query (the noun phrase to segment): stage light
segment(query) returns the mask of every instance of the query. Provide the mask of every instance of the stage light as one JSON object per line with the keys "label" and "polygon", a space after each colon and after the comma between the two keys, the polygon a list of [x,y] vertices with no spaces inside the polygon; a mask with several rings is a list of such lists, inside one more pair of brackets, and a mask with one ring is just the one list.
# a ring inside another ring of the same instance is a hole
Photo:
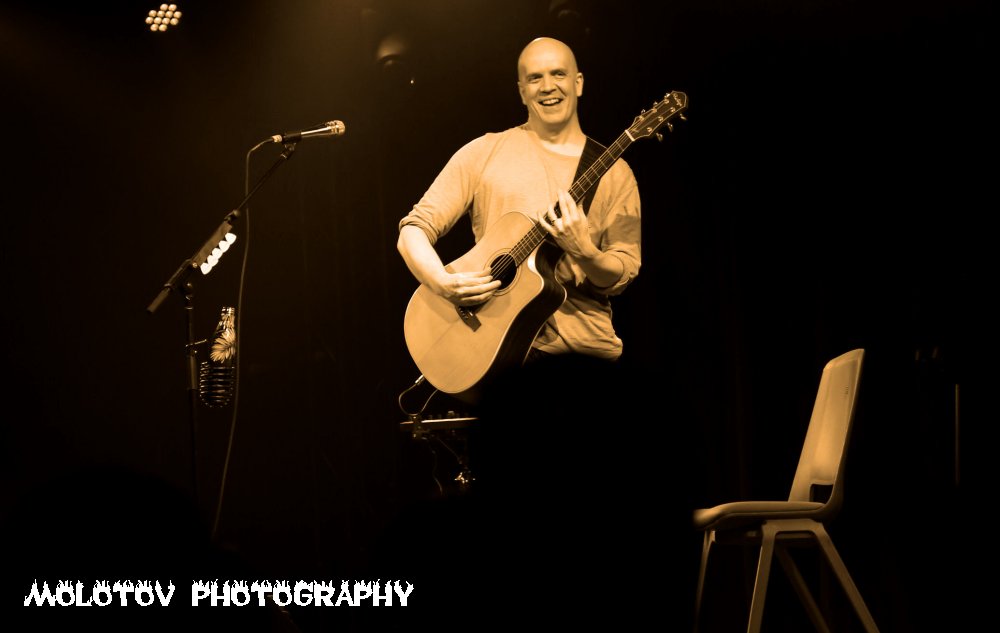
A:
{"label": "stage light", "polygon": [[404,33],[397,31],[384,35],[379,42],[375,51],[375,62],[387,84],[398,86],[414,86],[416,82],[416,77],[411,61],[411,42],[409,37]]}
{"label": "stage light", "polygon": [[145,22],[153,32],[165,32],[169,26],[177,26],[182,15],[182,11],[177,10],[177,4],[161,4],[158,9],[153,9],[148,12]]}

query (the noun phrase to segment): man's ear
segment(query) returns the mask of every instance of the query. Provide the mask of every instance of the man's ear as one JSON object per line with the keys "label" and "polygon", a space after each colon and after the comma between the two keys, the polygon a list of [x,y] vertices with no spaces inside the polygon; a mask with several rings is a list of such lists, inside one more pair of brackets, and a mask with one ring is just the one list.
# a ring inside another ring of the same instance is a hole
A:
{"label": "man's ear", "polygon": [[520,96],[521,101],[523,105],[527,106],[527,103],[522,82],[518,81],[517,84],[518,88],[518,92]]}
{"label": "man's ear", "polygon": [[576,76],[575,82],[576,90],[576,96],[578,97],[582,96],[583,92],[583,88],[584,78],[582,73],[578,72]]}

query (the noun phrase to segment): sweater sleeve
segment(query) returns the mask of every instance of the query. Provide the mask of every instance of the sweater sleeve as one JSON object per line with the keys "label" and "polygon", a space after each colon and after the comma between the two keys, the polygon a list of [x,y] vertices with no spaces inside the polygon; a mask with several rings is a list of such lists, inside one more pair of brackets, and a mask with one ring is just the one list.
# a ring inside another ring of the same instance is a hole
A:
{"label": "sweater sleeve", "polygon": [[472,204],[491,136],[487,134],[466,144],[453,155],[431,185],[407,215],[400,220],[398,228],[410,225],[417,226],[423,230],[432,244],[448,232]]}
{"label": "sweater sleeve", "polygon": [[[601,188],[607,186],[606,203],[601,203],[603,211],[598,218],[602,225],[599,247],[603,252],[616,257],[622,262],[623,270],[621,277],[611,286],[601,287],[590,284],[595,293],[612,296],[620,294],[638,274],[641,264],[641,223],[640,200],[637,183],[631,170],[624,161],[620,160],[601,182]],[[600,203],[595,197],[595,207]]]}

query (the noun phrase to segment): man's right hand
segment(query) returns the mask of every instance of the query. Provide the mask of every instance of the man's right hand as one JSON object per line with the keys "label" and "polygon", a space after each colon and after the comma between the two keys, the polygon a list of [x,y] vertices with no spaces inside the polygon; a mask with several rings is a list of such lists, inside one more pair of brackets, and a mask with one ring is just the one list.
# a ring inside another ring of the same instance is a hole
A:
{"label": "man's right hand", "polygon": [[484,302],[491,297],[501,284],[500,280],[494,280],[491,274],[491,270],[488,268],[480,271],[452,273],[443,270],[426,284],[432,291],[459,306],[467,306],[476,305]]}
{"label": "man's right hand", "polygon": [[469,306],[481,303],[490,298],[500,285],[500,280],[493,280],[490,269],[454,273],[447,270],[422,229],[414,225],[408,225],[401,228],[397,246],[409,269],[418,280],[433,292],[458,306]]}

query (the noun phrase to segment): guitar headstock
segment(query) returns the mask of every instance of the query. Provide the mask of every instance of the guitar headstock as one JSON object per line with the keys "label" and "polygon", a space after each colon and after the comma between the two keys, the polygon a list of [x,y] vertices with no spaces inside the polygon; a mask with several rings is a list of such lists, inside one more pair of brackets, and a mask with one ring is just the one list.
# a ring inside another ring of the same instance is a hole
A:
{"label": "guitar headstock", "polygon": [[663,99],[655,103],[650,110],[644,110],[637,116],[627,132],[633,140],[654,135],[659,139],[662,139],[662,134],[658,133],[659,129],[665,125],[672,131],[672,119],[677,118],[684,120],[683,113],[687,106],[688,101],[686,93],[673,91],[666,94]]}

